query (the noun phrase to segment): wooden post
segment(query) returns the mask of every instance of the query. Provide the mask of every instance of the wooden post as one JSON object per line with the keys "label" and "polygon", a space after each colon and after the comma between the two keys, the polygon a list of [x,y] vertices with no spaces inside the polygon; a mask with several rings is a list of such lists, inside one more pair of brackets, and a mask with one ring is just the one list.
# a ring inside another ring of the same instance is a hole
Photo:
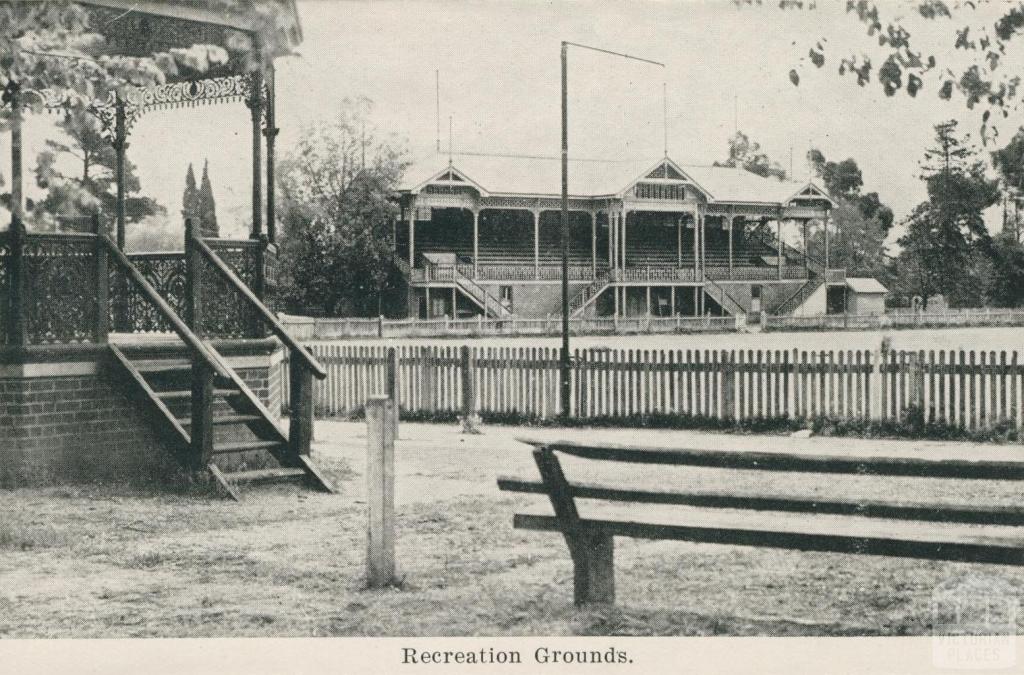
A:
{"label": "wooden post", "polygon": [[399,394],[398,380],[399,372],[399,358],[396,348],[392,347],[387,349],[386,364],[387,369],[386,378],[386,397],[397,402]]}
{"label": "wooden post", "polygon": [[916,352],[909,352],[909,358],[907,383],[908,381],[908,389],[907,406],[918,406],[923,412],[924,382],[924,371],[919,356]]}
{"label": "wooden post", "polygon": [[194,359],[192,365],[192,371],[191,425],[190,429],[193,470],[198,470],[208,465],[212,459],[213,443],[213,426],[212,422],[213,410],[214,372],[206,362],[200,359]]}
{"label": "wooden post", "polygon": [[[261,234],[258,238],[258,244],[254,249],[254,286],[251,290],[262,303],[266,299],[266,254],[269,243],[267,234]],[[252,310],[251,315],[250,335],[254,338],[259,339],[266,337],[266,329],[262,317],[256,312]],[[197,237],[202,235],[201,230],[196,230]]]}
{"label": "wooden post", "polygon": [[26,277],[24,261],[24,241],[26,233],[24,226],[19,216],[13,215],[10,227],[9,286],[9,310],[7,314],[7,346],[25,346],[28,342],[27,334],[26,307],[28,306]]}
{"label": "wooden post", "polygon": [[722,390],[723,418],[730,421],[736,418],[734,371],[732,363],[732,354],[722,349],[720,358],[722,377]]}
{"label": "wooden post", "polygon": [[368,515],[367,538],[367,587],[378,588],[393,585],[396,581],[394,512],[394,444],[396,436],[397,408],[394,401],[387,397],[370,397],[366,403],[367,433],[367,507]]}
{"label": "wooden post", "polygon": [[474,209],[472,212],[473,220],[473,276],[474,280],[479,278],[479,210]]}
{"label": "wooden post", "polygon": [[574,600],[576,605],[593,604],[613,604],[615,597],[614,568],[614,545],[612,535],[596,530],[588,529],[581,525],[569,484],[553,451],[546,447],[534,450],[533,454],[562,532],[566,540],[574,566]]}
{"label": "wooden post", "polygon": [[309,455],[313,433],[313,393],[312,374],[296,354],[291,354],[289,361],[290,407],[289,452],[295,457]]}
{"label": "wooden post", "polygon": [[191,218],[186,218],[185,224],[186,293],[185,322],[197,336],[202,336],[202,321],[203,323],[201,270],[202,262],[201,253],[194,243],[196,235],[195,230],[196,226]]}
{"label": "wooden post", "polygon": [[535,279],[539,279],[539,225],[540,211],[536,210],[532,210],[534,230],[534,275]]}
{"label": "wooden post", "polygon": [[478,433],[479,422],[476,409],[476,394],[474,384],[475,360],[471,348],[467,345],[461,345],[460,350],[460,367],[462,398],[461,404],[462,420],[462,433]]}
{"label": "wooden post", "polygon": [[103,239],[103,235],[98,214],[92,214],[92,229],[96,237],[95,259],[96,263],[96,324],[95,330],[97,343],[104,344],[108,342],[108,338],[110,326],[109,317],[109,274],[107,249]]}

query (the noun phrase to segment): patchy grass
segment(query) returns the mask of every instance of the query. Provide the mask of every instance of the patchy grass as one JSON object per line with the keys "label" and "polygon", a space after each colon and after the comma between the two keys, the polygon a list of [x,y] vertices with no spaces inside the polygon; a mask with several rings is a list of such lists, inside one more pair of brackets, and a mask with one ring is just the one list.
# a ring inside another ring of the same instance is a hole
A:
{"label": "patchy grass", "polygon": [[[1024,572],[1013,568],[622,539],[616,540],[617,607],[579,610],[572,605],[572,568],[564,542],[559,535],[512,530],[511,514],[544,501],[497,491],[496,474],[533,472],[529,449],[510,440],[516,430],[485,427],[482,436],[461,436],[453,426],[402,424],[396,453],[397,553],[401,583],[391,588],[367,591],[364,580],[365,524],[364,476],[365,426],[358,424],[318,423],[318,459],[338,485],[339,495],[325,495],[287,486],[247,489],[242,504],[215,498],[200,489],[175,491],[107,485],[0,491],[0,637],[150,637],[540,635],[896,635],[929,633],[931,590],[956,572],[995,574],[1024,590]],[[664,467],[624,467],[621,477],[628,481],[699,485],[702,489],[775,490],[816,494],[945,498],[1017,504],[1019,487],[995,481],[952,482],[903,479],[889,483],[853,475],[838,485],[826,478],[698,469],[674,477]],[[622,430],[628,436],[682,433]],[[618,438],[611,431],[570,432]],[[577,476],[579,464],[566,466]]]}

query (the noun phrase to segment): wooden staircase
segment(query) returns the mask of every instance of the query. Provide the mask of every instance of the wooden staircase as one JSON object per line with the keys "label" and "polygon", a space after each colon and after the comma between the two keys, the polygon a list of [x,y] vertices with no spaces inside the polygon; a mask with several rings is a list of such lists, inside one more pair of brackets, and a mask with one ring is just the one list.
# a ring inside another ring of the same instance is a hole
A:
{"label": "wooden staircase", "polygon": [[[109,372],[147,410],[161,438],[174,451],[181,465],[193,473],[206,471],[232,499],[239,500],[242,486],[299,480],[315,489],[333,493],[333,487],[309,456],[312,433],[312,375],[321,378],[327,375],[320,364],[286,332],[276,318],[219,257],[196,235],[186,221],[186,251],[188,295],[187,321],[178,316],[109,239],[104,236],[108,257],[169,322],[185,347],[158,355],[110,344]],[[290,430],[286,433],[277,423],[276,418],[209,342],[200,338],[192,328],[202,325],[201,274],[218,273],[291,352],[290,385],[291,399]]]}

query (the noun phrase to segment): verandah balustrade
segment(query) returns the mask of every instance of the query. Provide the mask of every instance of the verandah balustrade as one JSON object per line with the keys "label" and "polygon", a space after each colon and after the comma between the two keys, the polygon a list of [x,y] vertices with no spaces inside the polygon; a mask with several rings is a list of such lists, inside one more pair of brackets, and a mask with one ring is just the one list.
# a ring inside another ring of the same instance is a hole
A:
{"label": "verandah balustrade", "polygon": [[[127,279],[125,269],[108,264],[95,221],[93,233],[30,233],[16,225],[0,236],[0,345],[62,345],[106,342],[108,333],[171,333],[173,329],[165,315],[154,306],[140,289]],[[204,303],[208,306],[198,332],[206,337],[219,339],[264,337],[264,331],[251,306],[239,302],[222,277],[211,272],[200,274]],[[187,285],[185,252],[127,254],[132,265],[178,316],[185,316]],[[267,281],[265,243],[260,240],[210,240],[205,242],[248,288],[262,298]]]}

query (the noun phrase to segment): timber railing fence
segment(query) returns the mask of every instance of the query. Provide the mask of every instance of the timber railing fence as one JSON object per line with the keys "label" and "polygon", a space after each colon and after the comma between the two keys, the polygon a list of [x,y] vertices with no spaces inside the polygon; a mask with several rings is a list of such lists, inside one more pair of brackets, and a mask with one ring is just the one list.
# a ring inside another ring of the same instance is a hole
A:
{"label": "timber railing fence", "polygon": [[[325,340],[349,338],[462,337],[511,336],[560,336],[561,326],[560,314],[537,318],[488,318],[454,319],[448,318],[391,320],[382,318],[313,318],[282,315],[282,322],[293,335],[305,340]],[[653,317],[570,317],[570,332],[579,335],[626,334],[661,334],[735,331],[745,323],[743,317],[725,316],[687,317]]]}
{"label": "timber railing fence", "polygon": [[[609,419],[648,415],[683,415],[730,421],[772,418],[811,420],[815,418],[898,422],[910,411],[919,411],[920,421],[978,430],[1021,425],[1023,396],[1019,395],[1024,364],[1018,352],[970,351],[902,351],[628,350],[589,349],[572,352],[570,389],[572,417],[579,419]],[[320,417],[349,416],[360,413],[369,397],[389,393],[389,371],[394,373],[392,386],[401,412],[429,415],[475,413],[547,419],[558,417],[559,366],[557,349],[509,347],[482,348],[430,346],[387,347],[309,343],[309,349],[329,373],[327,379],[314,383],[314,411]]]}

